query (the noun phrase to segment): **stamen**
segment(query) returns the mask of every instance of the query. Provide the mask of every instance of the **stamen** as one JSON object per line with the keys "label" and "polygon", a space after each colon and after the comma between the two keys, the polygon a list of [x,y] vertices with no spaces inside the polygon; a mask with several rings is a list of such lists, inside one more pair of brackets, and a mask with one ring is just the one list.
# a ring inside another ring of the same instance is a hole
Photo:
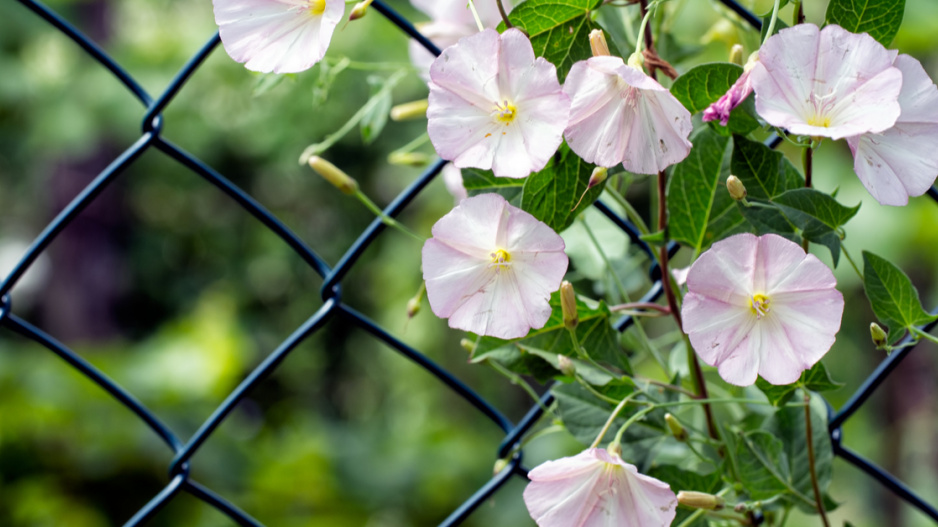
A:
{"label": "stamen", "polygon": [[317,16],[322,15],[325,9],[326,5],[326,0],[309,0],[308,4],[308,8],[310,13]]}
{"label": "stamen", "polygon": [[495,266],[496,270],[496,273],[500,273],[501,269],[510,267],[510,262],[511,258],[509,253],[503,249],[498,249],[490,254],[492,259],[489,266]]}
{"label": "stamen", "polygon": [[750,300],[750,307],[752,311],[756,316],[757,319],[760,319],[767,315],[770,311],[770,299],[766,296],[762,294],[755,294]]}
{"label": "stamen", "polygon": [[500,103],[496,101],[495,108],[492,114],[495,120],[505,123],[507,125],[511,123],[516,117],[517,108],[510,102],[506,99]]}

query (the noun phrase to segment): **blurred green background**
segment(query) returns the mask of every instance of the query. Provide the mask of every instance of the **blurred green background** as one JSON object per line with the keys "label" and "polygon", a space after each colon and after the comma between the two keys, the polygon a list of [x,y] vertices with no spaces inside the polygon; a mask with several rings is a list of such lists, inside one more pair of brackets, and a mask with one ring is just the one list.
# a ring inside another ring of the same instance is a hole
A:
{"label": "blurred green background", "polygon": [[[320,306],[320,279],[279,239],[214,187],[158,152],[148,152],[115,181],[57,239],[13,292],[14,311],[71,347],[140,399],[185,440],[242,378]],[[334,321],[298,347],[270,378],[257,387],[193,458],[192,476],[270,526],[397,526],[437,524],[490,477],[501,435],[499,429],[431,376],[362,331]],[[280,78],[253,75],[217,48],[166,111],[164,137],[205,161],[257,198],[330,263],[334,263],[373,217],[296,161],[303,148],[337,129],[369,99],[369,78],[408,64],[406,38],[375,12],[335,33],[326,63],[349,57],[356,63],[331,79],[328,67]],[[136,417],[45,349],[5,331],[0,332],[0,525],[89,527],[121,524],[164,487],[171,453]],[[119,83],[68,39],[18,3],[0,2],[0,271],[7,272],[42,228],[108,163],[138,138],[142,107]],[[408,323],[405,303],[420,287],[419,243],[389,231],[373,245],[343,283],[343,300],[437,361],[517,421],[531,404],[527,394],[485,366],[467,364],[459,333],[431,315],[428,306]],[[215,31],[211,3],[174,0],[56,0],[48,4],[97,41],[155,96]],[[928,500],[938,496],[938,416],[935,347],[923,343],[845,427],[846,444],[897,475]],[[924,197],[901,209],[878,206],[856,179],[846,144],[825,142],[817,155],[816,185],[847,204],[864,203],[859,214],[847,227],[846,247],[856,259],[866,249],[896,261],[912,278],[929,308],[938,302],[934,271],[938,262],[938,206]],[[366,193],[383,206],[418,175],[421,169],[388,165],[386,155],[423,133],[425,122],[390,123],[373,144],[365,146],[356,128],[324,155],[358,179]],[[757,38],[725,20],[727,11],[714,1],[676,0],[668,4],[673,44],[660,46],[665,59],[693,49],[697,54],[675,62],[681,72],[700,62],[725,59],[730,44],[741,40],[751,53]],[[856,276],[845,261],[836,272],[848,306],[838,341],[824,362],[845,387],[828,398],[838,408],[883,357],[869,342],[868,325],[873,318]],[[843,504],[832,516],[838,524],[917,526],[931,523],[844,462],[837,461],[831,495]],[[938,2],[907,0],[905,23],[893,46],[920,59],[933,78],[938,78]],[[472,515],[467,525],[532,525],[521,500],[523,481],[515,480]],[[196,499],[181,494],[159,513],[151,525],[222,526],[232,522]],[[422,235],[454,203],[438,180],[401,217]],[[526,465],[577,452],[582,447],[561,433],[533,441],[526,451]],[[413,71],[393,92],[395,104],[426,97],[426,86]],[[603,270],[585,248],[573,256],[578,285]],[[642,273],[648,262],[623,249],[614,265],[620,273]],[[648,209],[649,189],[640,183],[629,196],[640,210]],[[808,21],[822,22],[826,3],[807,0]],[[415,21],[427,19],[401,0],[389,2]],[[749,2],[757,13],[771,9],[771,0]],[[636,277],[628,282],[637,294],[648,284]],[[613,232],[603,236],[624,248],[624,237]],[[636,367],[654,375],[651,362]]]}

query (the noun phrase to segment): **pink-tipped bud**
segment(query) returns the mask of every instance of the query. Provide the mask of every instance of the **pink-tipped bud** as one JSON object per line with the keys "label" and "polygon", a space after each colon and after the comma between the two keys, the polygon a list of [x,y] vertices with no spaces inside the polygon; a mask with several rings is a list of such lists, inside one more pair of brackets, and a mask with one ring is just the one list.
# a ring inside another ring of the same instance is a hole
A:
{"label": "pink-tipped bud", "polygon": [[671,433],[676,440],[683,442],[687,440],[688,435],[685,428],[681,424],[672,414],[666,413],[664,418]]}
{"label": "pink-tipped bud", "polygon": [[883,328],[874,322],[870,324],[870,331],[872,340],[877,349],[882,349],[886,347],[887,343],[887,335]]}
{"label": "pink-tipped bud", "polygon": [[560,288],[562,313],[564,325],[567,329],[575,329],[578,324],[578,317],[575,292],[571,283],[567,281],[563,281]]}
{"label": "pink-tipped bud", "polygon": [[600,184],[607,179],[608,168],[604,167],[596,167],[593,171],[589,180],[588,185],[588,190]]}
{"label": "pink-tipped bud", "polygon": [[677,496],[678,503],[685,506],[705,510],[720,510],[724,508],[725,502],[722,497],[717,496],[710,494],[694,491],[680,491]]}
{"label": "pink-tipped bud", "polygon": [[597,57],[600,56],[608,56],[611,54],[603,32],[601,29],[595,29],[590,32],[589,37],[590,46],[592,51],[592,55]]}
{"label": "pink-tipped bud", "polygon": [[732,198],[737,201],[743,200],[747,195],[747,191],[744,185],[739,178],[734,175],[730,175],[727,179],[726,183],[727,189]]}
{"label": "pink-tipped bud", "polygon": [[356,20],[365,16],[368,7],[374,0],[364,0],[359,2],[355,5],[351,11],[349,16],[348,21]]}
{"label": "pink-tipped bud", "polygon": [[419,312],[421,305],[420,299],[416,297],[409,299],[407,306],[407,315],[409,319],[412,318]]}
{"label": "pink-tipped bud", "polygon": [[743,64],[743,53],[744,49],[742,45],[737,43],[732,46],[729,55],[729,62],[735,64],[742,66]]}
{"label": "pink-tipped bud", "polygon": [[318,156],[313,156],[309,158],[308,163],[310,167],[331,184],[347,195],[354,195],[359,191],[359,187],[356,181],[340,169],[330,162]]}
{"label": "pink-tipped bud", "polygon": [[565,375],[571,377],[575,376],[576,370],[575,365],[570,358],[564,355],[558,354],[558,369]]}
{"label": "pink-tipped bud", "polygon": [[397,105],[391,108],[390,113],[391,120],[396,121],[400,121],[421,118],[425,118],[428,106],[428,102],[427,98],[422,100],[414,101]]}

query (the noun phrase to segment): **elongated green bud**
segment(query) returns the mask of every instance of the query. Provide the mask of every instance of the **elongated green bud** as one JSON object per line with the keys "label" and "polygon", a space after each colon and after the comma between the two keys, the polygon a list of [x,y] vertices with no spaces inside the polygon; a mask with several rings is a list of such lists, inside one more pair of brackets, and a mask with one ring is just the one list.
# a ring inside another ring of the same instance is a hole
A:
{"label": "elongated green bud", "polygon": [[722,497],[717,496],[701,492],[693,491],[680,491],[677,496],[678,503],[685,506],[698,509],[711,510],[720,510],[724,508],[725,502]]}
{"label": "elongated green bud", "polygon": [[391,108],[390,113],[390,118],[394,121],[399,121],[408,120],[426,117],[426,113],[428,106],[428,102],[427,98],[422,100],[414,101],[397,105]]}
{"label": "elongated green bud", "polygon": [[431,159],[429,155],[419,152],[391,152],[388,157],[388,163],[393,165],[421,167],[427,165]]}
{"label": "elongated green bud", "polygon": [[730,175],[727,179],[726,183],[727,189],[732,198],[737,201],[743,200],[748,194],[745,187],[739,178],[734,175]]}
{"label": "elongated green bud", "polygon": [[681,424],[672,414],[668,413],[664,417],[671,433],[677,440],[682,442],[686,441],[688,435],[685,428]]}
{"label": "elongated green bud", "polygon": [[368,7],[374,0],[364,0],[357,3],[350,12],[349,21],[355,20],[365,16]]}
{"label": "elongated green bud", "polygon": [[561,303],[564,326],[568,329],[575,329],[578,324],[578,315],[576,305],[576,301],[575,292],[571,283],[567,281],[563,281],[560,288],[561,296]]}
{"label": "elongated green bud", "polygon": [[466,338],[462,338],[460,342],[461,347],[469,353],[474,352],[475,347],[475,343],[471,340]]}
{"label": "elongated green bud", "polygon": [[875,346],[879,349],[885,348],[887,344],[887,335],[883,328],[874,322],[870,324],[870,331],[872,340]]}
{"label": "elongated green bud", "polygon": [[343,171],[330,162],[318,156],[311,156],[308,162],[309,166],[321,176],[345,194],[349,195],[353,195],[357,193],[359,189],[357,182]]}
{"label": "elongated green bud", "polygon": [[593,171],[589,180],[588,185],[588,189],[592,188],[600,184],[607,179],[608,168],[604,167],[596,167]]}

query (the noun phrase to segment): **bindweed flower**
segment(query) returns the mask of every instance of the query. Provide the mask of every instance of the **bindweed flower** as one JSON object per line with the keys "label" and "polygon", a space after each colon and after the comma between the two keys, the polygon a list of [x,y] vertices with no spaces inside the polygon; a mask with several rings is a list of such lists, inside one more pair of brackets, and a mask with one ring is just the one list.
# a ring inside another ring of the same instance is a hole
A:
{"label": "bindweed flower", "polygon": [[[442,50],[456,43],[461,39],[477,33],[479,29],[466,0],[411,0],[411,4],[431,18],[431,21],[418,24],[416,29]],[[411,40],[409,44],[409,52],[412,63],[421,73],[425,80],[429,80],[428,70],[435,57],[416,40]],[[501,20],[496,3],[492,1],[477,1],[474,5],[484,28],[495,28]],[[511,2],[505,0],[502,4],[509,13],[511,9]]]}
{"label": "bindweed flower", "polygon": [[741,386],[753,385],[758,374],[771,384],[783,385],[795,382],[804,370],[811,368],[830,348],[840,327],[844,303],[831,270],[813,255],[805,253],[799,245],[777,235],[769,234],[760,237],[750,234],[738,234],[716,243],[692,265],[687,278],[688,291],[682,308],[683,328],[699,356],[708,364],[716,367],[725,382]]}
{"label": "bindweed flower", "polygon": [[853,34],[836,25],[828,25],[821,31],[814,24],[801,24],[783,30],[766,40],[759,52],[759,61],[751,72],[751,83],[756,95],[756,112],[770,124],[786,129],[791,133],[837,139],[869,132],[880,132],[892,126],[899,116],[900,109],[897,100],[902,82],[902,73],[892,65],[894,55],[867,34]]}
{"label": "bindweed flower", "polygon": [[309,69],[323,58],[335,29],[343,17],[345,6],[344,0],[213,0],[215,18],[225,50],[235,61],[245,63],[246,69],[268,73],[294,73]]}
{"label": "bindweed flower", "polygon": [[901,113],[894,126],[880,133],[872,133],[846,138],[854,157],[854,171],[870,193],[880,204],[897,206],[906,205],[909,197],[921,195],[928,191],[938,175],[938,157],[933,153],[938,140],[938,89],[918,61],[907,55],[899,55],[893,64],[902,72],[902,86],[898,99]]}
{"label": "bindweed flower", "polygon": [[431,66],[428,117],[428,132],[432,143],[439,155],[460,168],[473,167],[492,170],[497,177],[521,178],[544,168],[560,144],[569,113],[570,101],[561,90],[554,66],[541,57],[536,59],[530,41],[520,30],[510,29],[499,35],[495,30],[489,29],[458,41],[456,45],[446,48]]}
{"label": "bindweed flower", "polygon": [[442,170],[442,179],[447,190],[454,198],[457,204],[468,197],[468,192],[465,188],[461,170],[452,165],[452,163],[447,163]]}
{"label": "bindweed flower", "polygon": [[670,525],[676,514],[677,499],[667,484],[656,479],[639,473],[634,465],[624,462],[619,456],[597,448],[591,448],[577,455],[543,463],[529,472],[530,482],[522,495],[529,512],[539,527],[602,527],[614,525],[618,527],[661,527]]}
{"label": "bindweed flower", "polygon": [[744,101],[753,90],[751,82],[751,71],[758,62],[758,53],[753,53],[748,60],[741,75],[735,82],[728,91],[715,102],[705,109],[702,115],[702,121],[707,122],[719,119],[721,125],[727,126],[732,110]]}
{"label": "bindweed flower", "polygon": [[432,227],[432,237],[424,245],[422,254],[423,272],[428,299],[433,313],[442,318],[449,318],[449,327],[505,339],[523,337],[530,329],[543,327],[552,313],[549,303],[550,294],[559,289],[568,264],[562,238],[549,227],[526,212],[509,204],[504,198],[496,194],[484,194],[465,199]]}
{"label": "bindweed flower", "polygon": [[606,167],[622,164],[631,173],[654,174],[686,158],[692,146],[687,139],[692,129],[690,113],[667,90],[638,68],[624,63],[621,58],[612,56],[595,56],[573,64],[564,84],[564,92],[571,98],[570,120],[563,135],[571,149],[585,161]]}

